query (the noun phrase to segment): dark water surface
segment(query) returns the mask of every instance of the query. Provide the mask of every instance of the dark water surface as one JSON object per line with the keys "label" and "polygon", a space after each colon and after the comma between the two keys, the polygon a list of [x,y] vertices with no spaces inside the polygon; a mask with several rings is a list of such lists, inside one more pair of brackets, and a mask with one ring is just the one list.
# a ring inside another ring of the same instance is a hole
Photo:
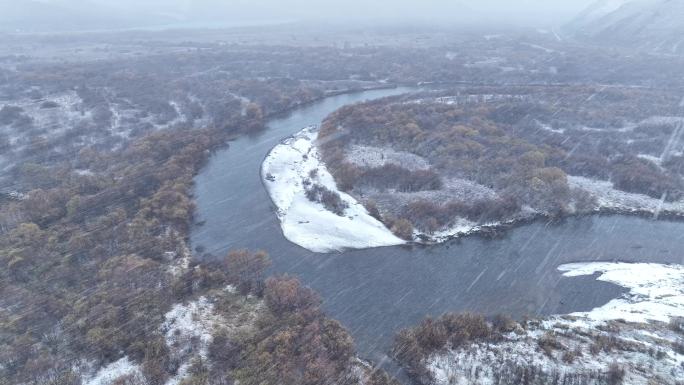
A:
{"label": "dark water surface", "polygon": [[592,277],[563,278],[556,269],[559,264],[582,261],[608,261],[684,263],[684,223],[650,220],[636,217],[614,216],[598,216],[575,218],[552,224],[541,221],[515,228],[499,239],[486,239],[476,236],[428,247],[390,247],[329,254],[315,254],[291,243],[283,237],[272,203],[261,182],[260,166],[267,153],[283,139],[312,124],[319,124],[326,116],[344,105],[410,91],[405,89],[371,91],[332,97],[298,110],[286,118],[273,120],[265,132],[253,137],[244,137],[230,143],[230,147],[215,154],[207,166],[196,178],[197,218],[205,224],[194,228],[191,236],[193,247],[201,246],[209,253],[220,256],[232,249],[248,248],[268,251],[273,261],[272,272],[295,275],[322,295],[328,315],[341,322],[350,330],[363,357],[378,361],[383,359],[397,330],[414,325],[428,315],[437,315],[450,311],[473,311],[487,314],[508,313],[515,316],[552,314],[585,311],[604,304],[621,293],[622,288],[597,281]]}

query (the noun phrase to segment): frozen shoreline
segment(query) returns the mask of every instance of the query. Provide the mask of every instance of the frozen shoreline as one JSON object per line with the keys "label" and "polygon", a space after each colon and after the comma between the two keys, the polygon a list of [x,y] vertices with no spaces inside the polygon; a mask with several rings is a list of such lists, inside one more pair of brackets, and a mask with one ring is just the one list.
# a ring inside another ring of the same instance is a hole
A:
{"label": "frozen shoreline", "polygon": [[[315,127],[309,127],[275,147],[267,156],[262,166],[262,177],[266,188],[277,209],[277,214],[285,237],[292,242],[311,251],[321,253],[353,249],[400,245],[407,243],[393,234],[379,221],[370,215],[362,204],[349,195],[338,190],[333,178],[322,163],[314,143],[317,136]],[[310,201],[306,196],[306,183],[316,183],[336,193],[347,206],[342,217],[328,210],[321,204]]]}
{"label": "frozen shoreline", "polygon": [[623,263],[591,262],[560,265],[557,269],[562,272],[564,277],[590,276],[599,273],[598,280],[615,284],[630,290],[626,294],[588,312],[573,313],[572,315],[599,322],[619,319],[636,323],[648,323],[654,321],[668,323],[672,318],[684,317],[684,266],[678,265],[665,265],[649,263]]}
{"label": "frozen shoreline", "polygon": [[549,317],[528,323],[524,329],[518,327],[515,331],[502,335],[501,340],[475,342],[469,345],[432,354],[423,364],[438,385],[464,385],[476,380],[484,384],[497,383],[495,379],[512,377],[523,369],[536,373],[537,378],[546,378],[550,383],[555,378],[583,379],[586,384],[599,385],[614,367],[624,371],[624,383],[638,385],[658,383],[673,383],[684,375],[684,355],[678,345],[683,330],[667,323],[684,316],[684,266],[641,263],[586,262],[561,265],[557,268],[568,278],[598,274],[596,279],[621,286],[629,290],[624,295],[590,311]]}

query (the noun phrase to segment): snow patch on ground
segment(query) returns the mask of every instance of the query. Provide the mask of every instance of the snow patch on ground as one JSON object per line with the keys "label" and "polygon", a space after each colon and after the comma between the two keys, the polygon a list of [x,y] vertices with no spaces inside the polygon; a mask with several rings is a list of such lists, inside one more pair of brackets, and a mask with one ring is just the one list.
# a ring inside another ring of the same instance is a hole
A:
{"label": "snow patch on ground", "polygon": [[662,158],[660,157],[655,156],[647,154],[639,154],[636,156],[642,159],[647,160],[657,165],[662,169],[660,170],[664,169],[661,167],[662,162]]}
{"label": "snow patch on ground", "polygon": [[[427,239],[433,243],[440,243],[459,236],[469,235],[482,229],[483,227],[474,222],[464,218],[457,218],[452,225],[445,229],[440,230],[430,234],[423,233],[418,231],[415,232],[415,237]],[[493,224],[490,226],[497,226],[501,224]]]}
{"label": "snow patch on ground", "polygon": [[[232,285],[225,288],[214,292],[209,295],[200,297],[187,303],[176,304],[165,314],[163,323],[160,328],[170,352],[171,360],[179,365],[175,375],[168,379],[165,385],[178,385],[188,377],[188,372],[196,358],[201,358],[204,363],[208,363],[208,350],[213,339],[212,334],[216,331],[227,332],[230,336],[244,332],[249,332],[254,326],[264,305],[262,301],[251,296],[242,296]],[[109,385],[122,376],[131,376],[144,382],[144,378],[139,365],[129,361],[128,356],[99,369],[95,374],[86,375],[82,376],[84,385]],[[222,298],[232,304],[229,312],[221,311],[214,306],[218,298]],[[95,371],[88,368],[81,372],[93,373]]]}
{"label": "snow patch on ground", "polygon": [[582,263],[566,264],[559,267],[565,277],[573,277],[599,274],[598,280],[612,283],[629,289],[629,293],[625,294],[622,298],[614,299],[605,305],[588,312],[572,314],[596,321],[603,321],[621,319],[630,322],[646,323],[650,321],[668,322],[674,317],[684,317],[684,266],[641,263],[610,263],[596,262],[594,263]]}
{"label": "snow patch on ground", "polygon": [[[352,248],[366,248],[398,245],[407,243],[393,234],[379,221],[371,216],[362,204],[346,193],[339,191],[333,178],[324,165],[314,144],[318,134],[313,127],[309,127],[298,134],[275,147],[267,157],[262,166],[262,175],[266,187],[277,209],[277,213],[285,237],[292,242],[314,252],[322,253]],[[316,170],[315,182],[338,194],[348,206],[342,217],[325,209],[323,205],[307,199],[305,186],[306,180],[312,180],[310,174],[312,170]]]}
{"label": "snow patch on ground", "polygon": [[117,379],[124,376],[130,376],[140,378],[142,379],[142,373],[138,364],[129,361],[128,357],[124,357],[100,369],[92,376],[83,378],[82,381],[84,385],[108,385],[112,383]]}
{"label": "snow patch on ground", "polygon": [[215,325],[220,322],[220,318],[214,314],[214,305],[205,297],[201,297],[197,300],[186,304],[176,304],[165,316],[165,321],[162,326],[162,331],[164,331],[167,344],[171,351],[171,357],[181,362],[176,375],[168,380],[166,385],[178,385],[186,376],[191,365],[193,357],[198,356],[205,360],[207,359],[209,345],[212,341],[212,331]]}
{"label": "snow patch on ground", "polygon": [[346,159],[357,166],[370,168],[381,167],[387,164],[392,164],[400,166],[411,171],[426,170],[430,168],[429,162],[422,157],[408,152],[398,151],[388,148],[384,148],[369,146],[352,145],[346,154]]}
{"label": "snow patch on ground", "polygon": [[[422,98],[417,98],[401,102],[401,104],[409,105],[410,104],[426,104],[435,103],[449,105],[466,105],[487,103],[511,100],[524,100],[528,97],[524,95],[508,94],[459,94],[457,95]],[[521,68],[501,66],[496,66],[503,70],[520,70]]]}
{"label": "snow patch on ground", "polygon": [[684,214],[684,200],[673,202],[668,202],[645,195],[621,191],[614,188],[612,182],[598,180],[577,176],[568,176],[568,182],[571,188],[579,188],[589,192],[597,198],[599,208],[611,209],[635,212],[643,211],[650,212],[656,215],[663,212],[669,212],[679,214]]}
{"label": "snow patch on ground", "polygon": [[[208,357],[209,347],[213,340],[213,332],[225,332],[229,335],[236,335],[243,332],[248,334],[254,326],[264,306],[263,301],[251,296],[243,296],[231,285],[223,289],[185,304],[176,304],[165,316],[165,320],[161,327],[171,354],[171,359],[179,364],[176,374],[167,381],[165,385],[178,385],[187,377],[195,359],[199,358],[207,365],[210,361]],[[214,305],[220,299],[231,302],[230,311],[221,310]]]}
{"label": "snow patch on ground", "polygon": [[446,228],[431,233],[427,233],[416,231],[414,233],[415,238],[421,240],[422,243],[429,244],[442,243],[460,237],[467,236],[484,232],[488,230],[495,230],[505,226],[511,225],[540,215],[540,212],[528,206],[523,206],[520,212],[513,217],[505,220],[486,223],[477,223],[464,218],[459,217],[455,218],[452,224]]}
{"label": "snow patch on ground", "polygon": [[550,125],[543,123],[537,120],[535,120],[535,123],[542,129],[546,131],[547,131],[560,134],[564,134],[565,130],[563,129],[555,129]]}
{"label": "snow patch on ground", "polygon": [[354,194],[358,196],[368,197],[375,201],[381,212],[394,215],[398,215],[397,209],[413,202],[420,201],[442,202],[457,201],[467,202],[471,201],[495,199],[499,196],[493,189],[469,180],[463,178],[452,177],[443,179],[443,187],[438,190],[431,190],[411,192],[396,191],[392,190],[380,191],[376,189],[365,187],[355,187]]}

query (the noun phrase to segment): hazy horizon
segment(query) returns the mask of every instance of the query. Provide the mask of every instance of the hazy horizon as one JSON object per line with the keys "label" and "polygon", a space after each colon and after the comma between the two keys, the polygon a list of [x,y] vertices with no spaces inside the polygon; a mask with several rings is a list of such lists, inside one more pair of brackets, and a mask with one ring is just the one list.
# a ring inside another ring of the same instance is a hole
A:
{"label": "hazy horizon", "polygon": [[18,1],[0,0],[0,9],[12,23],[13,28],[28,29],[50,29],[50,15],[60,18],[60,13],[66,13],[68,17],[58,22],[68,29],[80,28],[84,24],[105,25],[109,24],[140,27],[178,23],[219,22],[235,24],[257,21],[344,22],[420,23],[461,24],[514,24],[535,27],[560,25],[571,19],[595,0],[563,0],[551,2],[540,0],[526,0],[515,2],[500,0],[428,0],[418,1],[400,0],[396,1],[380,0],[370,2],[358,0],[335,1],[293,0],[286,1],[266,0],[117,0],[22,0]]}

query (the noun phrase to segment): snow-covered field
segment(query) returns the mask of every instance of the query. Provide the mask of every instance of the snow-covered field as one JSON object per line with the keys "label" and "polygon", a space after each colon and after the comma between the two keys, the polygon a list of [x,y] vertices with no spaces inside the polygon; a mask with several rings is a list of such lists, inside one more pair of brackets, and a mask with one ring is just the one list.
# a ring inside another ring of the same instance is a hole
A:
{"label": "snow-covered field", "polygon": [[346,154],[346,157],[351,163],[361,167],[380,167],[386,164],[395,164],[412,171],[429,169],[430,165],[427,160],[417,155],[411,153],[400,151],[396,151],[390,148],[384,148],[369,146],[352,145]]}
{"label": "snow-covered field", "polygon": [[684,214],[684,201],[668,202],[650,197],[646,195],[631,193],[615,189],[610,181],[603,181],[577,176],[568,176],[568,182],[571,188],[579,188],[588,191],[597,198],[599,208],[617,210],[628,212],[649,212],[655,215],[665,212]]}
{"label": "snow-covered field", "polygon": [[597,274],[597,279],[619,285],[629,290],[625,295],[591,311],[564,316],[555,316],[539,321],[533,321],[503,336],[501,341],[485,341],[431,355],[425,364],[438,385],[503,384],[516,384],[521,373],[526,372],[530,384],[562,383],[605,384],[607,379],[616,372],[624,371],[624,379],[620,383],[633,385],[674,384],[684,377],[684,355],[682,350],[683,330],[667,323],[684,316],[684,266],[674,265],[613,263],[596,262],[567,264],[559,267],[567,278]]}
{"label": "snow-covered field", "polygon": [[[346,193],[339,191],[333,178],[322,163],[314,143],[318,133],[310,127],[275,147],[267,157],[262,166],[262,174],[266,188],[278,210],[277,214],[285,237],[292,242],[312,251],[321,253],[353,248],[366,248],[404,244],[405,241],[395,236],[379,221],[371,216],[362,204]],[[341,216],[325,209],[322,204],[310,201],[306,196],[306,182],[317,183],[338,194],[348,207]]]}

